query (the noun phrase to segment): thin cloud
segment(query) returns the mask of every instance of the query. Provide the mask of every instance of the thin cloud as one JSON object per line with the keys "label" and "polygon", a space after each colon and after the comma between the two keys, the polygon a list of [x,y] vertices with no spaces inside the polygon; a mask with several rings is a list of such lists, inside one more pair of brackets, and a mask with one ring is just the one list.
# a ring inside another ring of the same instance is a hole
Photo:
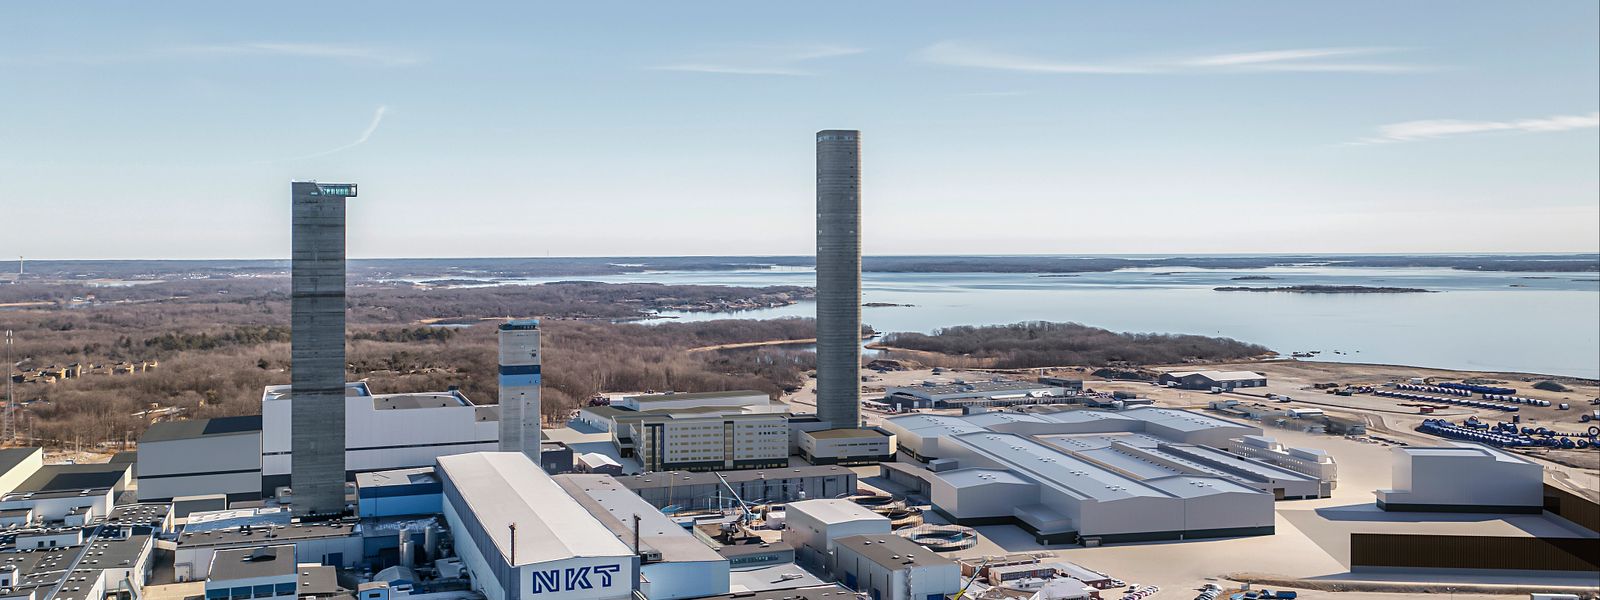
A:
{"label": "thin cloud", "polygon": [[378,129],[389,108],[385,105],[380,105],[376,109],[368,126],[355,141],[335,148],[307,155],[295,157],[282,160],[301,160],[325,156],[351,149],[366,143]]}
{"label": "thin cloud", "polygon": [[1158,59],[1125,59],[1089,62],[1057,60],[1003,52],[979,46],[953,41],[942,41],[923,48],[915,55],[921,60],[939,65],[1023,72],[1059,74],[1098,74],[1111,75],[1281,72],[1329,73],[1336,72],[1386,74],[1434,70],[1431,66],[1367,62],[1329,62],[1325,59],[1396,52],[1395,48],[1359,47],[1285,49]]}
{"label": "thin cloud", "polygon": [[648,67],[653,70],[729,75],[768,76],[813,76],[816,72],[802,67],[802,63],[848,56],[863,53],[865,49],[839,45],[812,45],[808,46],[765,46],[743,47],[737,52],[738,58],[717,57],[694,61],[668,64]]}
{"label": "thin cloud", "polygon": [[419,62],[416,57],[390,50],[364,46],[341,44],[290,42],[246,42],[228,44],[185,46],[171,49],[169,53],[186,55],[211,56],[247,55],[297,57],[326,59],[391,66],[404,66]]}
{"label": "thin cloud", "polygon": [[1523,119],[1510,121],[1479,121],[1448,119],[1415,120],[1379,126],[1377,135],[1350,143],[1354,145],[1383,144],[1429,140],[1466,135],[1507,131],[1529,133],[1551,132],[1600,127],[1600,111],[1584,115],[1560,115],[1542,118]]}

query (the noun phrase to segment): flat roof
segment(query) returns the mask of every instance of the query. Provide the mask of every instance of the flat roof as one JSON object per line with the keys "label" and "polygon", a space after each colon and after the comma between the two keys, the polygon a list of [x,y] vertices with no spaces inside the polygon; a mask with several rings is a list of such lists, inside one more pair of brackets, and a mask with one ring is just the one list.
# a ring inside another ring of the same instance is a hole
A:
{"label": "flat roof", "polygon": [[1174,476],[1144,480],[1145,484],[1164,491],[1175,497],[1184,498],[1194,498],[1226,493],[1263,494],[1264,492],[1221,477],[1211,477],[1187,475]]}
{"label": "flat roof", "polygon": [[294,523],[288,526],[266,527],[256,527],[246,532],[237,527],[197,532],[183,531],[178,540],[179,547],[201,548],[246,545],[258,546],[264,544],[288,543],[298,540],[308,539],[349,537],[360,533],[360,524],[356,522],[331,521],[318,523]]}
{"label": "flat roof", "polygon": [[965,487],[993,484],[1035,485],[1035,483],[1020,477],[1008,470],[984,468],[967,468],[950,471],[940,472],[932,472],[938,477],[953,485]]}
{"label": "flat roof", "polygon": [[765,392],[757,390],[732,390],[728,391],[700,392],[681,393],[679,392],[628,396],[624,398],[643,403],[674,400],[689,400],[723,398],[750,396],[759,396],[770,399],[769,395]]}
{"label": "flat roof", "polygon": [[1123,415],[1183,431],[1198,431],[1210,429],[1236,428],[1260,430],[1255,426],[1227,420],[1187,410],[1150,407],[1149,406],[1121,411]]}
{"label": "flat roof", "polygon": [[474,406],[460,392],[450,391],[445,392],[410,393],[402,394],[387,394],[373,396],[374,410],[390,410]]}
{"label": "flat roof", "polygon": [[440,482],[432,466],[357,473],[355,479],[358,489],[394,486],[405,486]]}
{"label": "flat roof", "polygon": [[[730,483],[740,483],[748,481],[835,476],[849,475],[854,477],[854,472],[847,468],[835,465],[816,465],[778,469],[722,471],[722,476]],[[630,489],[636,490],[688,485],[721,485],[716,473],[706,472],[669,471],[644,474],[627,475],[616,477],[619,482]]]}
{"label": "flat roof", "polygon": [[[858,598],[857,593],[838,584],[829,584],[823,586],[738,592],[722,595],[705,597],[700,600],[854,600]],[[791,570],[800,571],[798,567],[788,565]],[[741,571],[738,573],[748,573],[751,571]]]}
{"label": "flat roof", "polygon": [[[263,391],[263,401],[269,401],[288,400],[292,394],[292,385],[288,384],[266,386]],[[345,382],[345,397],[363,397],[372,395],[369,387],[365,381]]]}
{"label": "flat roof", "polygon": [[540,323],[539,319],[514,319],[499,325],[498,329],[510,331],[519,330],[538,330]]}
{"label": "flat roof", "polygon": [[245,415],[243,416],[168,421],[152,424],[138,440],[142,443],[159,442],[209,437],[258,433],[262,431],[262,415]]}
{"label": "flat roof", "polygon": [[14,499],[18,496],[31,493],[36,497],[42,494],[58,494],[63,493],[78,494],[85,491],[103,491],[117,486],[127,476],[130,464],[94,463],[92,464],[67,464],[45,465],[17,487],[12,493],[6,495],[6,499]]}
{"label": "flat roof", "polygon": [[1448,442],[1449,446],[1417,447],[1400,447],[1397,451],[1414,456],[1441,456],[1490,458],[1500,462],[1524,464],[1534,464],[1529,461],[1517,456],[1482,445],[1464,442]]}
{"label": "flat roof", "polygon": [[[664,562],[712,562],[726,560],[721,555],[697,538],[690,531],[673,521],[648,502],[609,476],[570,474],[553,476],[554,481],[619,539],[631,541],[637,522],[637,532],[643,550],[654,549]],[[632,520],[636,514],[639,520]]]}
{"label": "flat roof", "polygon": [[297,595],[302,598],[309,595],[335,594],[343,589],[338,586],[336,566],[328,565],[310,565],[297,567]]}
{"label": "flat roof", "polygon": [[887,523],[891,520],[848,499],[814,499],[788,503],[786,510],[790,517],[798,513],[807,515],[825,524],[831,524],[862,521],[882,521]]}
{"label": "flat roof", "polygon": [[974,381],[959,383],[947,383],[928,385],[891,386],[886,389],[890,393],[902,392],[914,395],[944,395],[968,393],[977,394],[1012,391],[1037,391],[1054,389],[1060,387],[1033,382],[1014,380],[1003,380],[1001,381]]}
{"label": "flat roof", "polygon": [[1134,497],[1160,497],[1164,494],[1133,479],[1022,436],[1002,433],[985,432],[960,435],[954,439],[1016,470],[1031,474],[1040,482],[1081,498],[1102,501],[1110,501]]}
{"label": "flat roof", "polygon": [[905,538],[891,533],[876,535],[861,535],[841,537],[834,540],[836,545],[846,547],[870,561],[891,571],[920,566],[954,565],[954,562],[935,553],[928,549]]}
{"label": "flat roof", "polygon": [[[437,458],[441,474],[454,487],[477,521],[481,524],[507,564],[514,553],[517,560],[513,567],[574,557],[629,556],[633,552],[525,455],[518,452],[477,452]],[[512,553],[510,524],[517,525],[516,546]]]}
{"label": "flat roof", "polygon": [[1316,481],[1317,478],[1264,462],[1253,460],[1206,446],[1196,445],[1163,445],[1163,449],[1168,448],[1201,456],[1210,461],[1259,477],[1264,481],[1271,480],[1287,480]]}
{"label": "flat roof", "polygon": [[225,549],[216,551],[207,580],[234,580],[252,578],[280,576],[293,576],[296,570],[295,547],[291,544],[278,545],[250,548]]}
{"label": "flat roof", "polygon": [[887,434],[872,429],[858,428],[840,428],[838,429],[832,429],[816,431],[802,432],[802,435],[810,436],[815,439],[837,439],[860,438],[888,438]]}

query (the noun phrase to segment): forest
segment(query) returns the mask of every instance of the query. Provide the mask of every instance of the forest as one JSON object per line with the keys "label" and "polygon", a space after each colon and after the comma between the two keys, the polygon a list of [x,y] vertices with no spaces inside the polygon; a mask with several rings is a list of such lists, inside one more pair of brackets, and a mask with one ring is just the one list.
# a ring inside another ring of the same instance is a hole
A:
{"label": "forest", "polygon": [[1120,333],[1079,324],[1035,321],[1007,325],[946,327],[931,334],[911,333],[887,334],[878,346],[981,360],[984,366],[999,368],[1029,368],[1073,365],[1086,366],[1170,364],[1192,361],[1222,361],[1259,357],[1273,353],[1266,347],[1225,338],[1200,336],[1142,333]]}

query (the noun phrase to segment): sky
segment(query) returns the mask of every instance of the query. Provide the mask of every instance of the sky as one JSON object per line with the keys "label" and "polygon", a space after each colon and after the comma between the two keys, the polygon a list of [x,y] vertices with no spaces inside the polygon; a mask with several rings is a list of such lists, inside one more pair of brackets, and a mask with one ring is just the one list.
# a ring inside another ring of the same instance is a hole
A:
{"label": "sky", "polygon": [[57,258],[287,258],[290,180],[359,183],[349,207],[349,251],[352,257],[802,255],[814,252],[814,131],[862,129],[865,254],[1003,254],[1600,251],[1600,2],[1576,0],[1525,2],[1440,1],[1407,2],[693,2],[506,3],[324,2],[2,3],[0,43],[0,257]]}

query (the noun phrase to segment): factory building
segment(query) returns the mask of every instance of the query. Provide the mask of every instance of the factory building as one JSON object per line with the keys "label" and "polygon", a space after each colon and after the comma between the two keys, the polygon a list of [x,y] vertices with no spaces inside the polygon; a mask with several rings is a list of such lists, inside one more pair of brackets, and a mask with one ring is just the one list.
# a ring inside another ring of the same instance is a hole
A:
{"label": "factory building", "polygon": [[737,409],[751,408],[753,410],[771,412],[778,409],[772,407],[770,397],[766,392],[750,390],[724,391],[686,393],[674,392],[655,394],[625,396],[612,406],[626,410],[639,411],[689,409],[704,407],[725,407]]}
{"label": "factory building", "polygon": [[1041,543],[1101,543],[1264,534],[1273,532],[1273,500],[1327,497],[1334,483],[1265,461],[1222,451],[1229,440],[1261,433],[1259,428],[1176,409],[1141,408],[1115,412],[1088,410],[1019,413],[989,412],[965,416],[909,415],[887,419],[883,429],[896,433],[902,449],[918,462],[884,464],[884,475],[929,497],[937,511],[961,524],[1014,523],[1032,532]]}
{"label": "factory building", "polygon": [[[751,503],[787,503],[809,499],[834,498],[857,493],[857,476],[855,472],[842,466],[805,466],[792,468],[736,471],[721,473],[727,484],[742,498]],[[658,509],[674,505],[688,509],[727,508],[737,505],[715,473],[695,472],[656,472],[616,477],[618,482]]]}
{"label": "factory building", "polygon": [[1231,441],[1228,450],[1234,454],[1262,461],[1300,473],[1314,477],[1332,487],[1337,483],[1337,465],[1331,456],[1321,449],[1288,447],[1271,437],[1255,435],[1248,435]]}
{"label": "factory building", "polygon": [[560,475],[552,479],[618,539],[636,550],[640,558],[640,592],[651,600],[677,600],[729,593],[730,561],[652,505],[611,477],[604,475]]}
{"label": "factory building", "polygon": [[1227,371],[1206,370],[1202,371],[1175,371],[1161,374],[1157,380],[1159,385],[1195,390],[1207,390],[1216,389],[1231,390],[1237,388],[1262,387],[1268,384],[1266,376],[1259,373],[1248,371]]}
{"label": "factory building", "polygon": [[541,370],[539,321],[534,319],[508,321],[498,327],[499,362],[498,376],[499,416],[499,451],[524,452],[537,464],[541,464]]}
{"label": "factory building", "polygon": [[43,467],[43,450],[39,447],[0,448],[0,495],[7,494],[14,490],[36,472]]}
{"label": "factory building", "polygon": [[296,495],[295,511],[302,514],[337,513],[344,509],[344,485],[346,469],[346,411],[340,406],[345,395],[346,231],[346,199],[357,196],[357,185],[292,181],[291,351],[293,400],[292,435],[284,449],[300,457],[291,473],[286,471]]}
{"label": "factory building", "polygon": [[442,486],[433,467],[418,467],[356,474],[355,480],[358,502],[358,515],[363,518],[379,518],[412,515],[434,515],[442,512]]}
{"label": "factory building", "polygon": [[61,524],[68,527],[80,527],[111,514],[116,496],[126,490],[131,478],[132,466],[124,463],[72,464],[41,465],[29,459],[17,462],[1,479],[16,479],[25,474],[12,490],[0,496],[0,516],[28,523]]}
{"label": "factory building", "polygon": [[892,535],[856,535],[835,539],[835,554],[830,561],[830,570],[840,582],[877,600],[918,600],[941,599],[955,596],[963,588],[959,564],[900,536]]}
{"label": "factory building", "polygon": [[1030,404],[1047,404],[1067,401],[1069,397],[1068,389],[1062,386],[997,378],[991,381],[940,383],[929,381],[913,386],[886,387],[884,403],[910,408],[984,406],[1004,406]]}
{"label": "factory building", "polygon": [[234,549],[217,552],[213,566],[205,581],[205,600],[230,600],[234,598],[261,600],[293,600],[298,597],[298,572],[292,545],[275,545],[262,547]]}
{"label": "factory building", "polygon": [[222,494],[230,501],[256,500],[262,497],[262,420],[260,415],[159,422],[151,425],[139,439],[138,466],[138,495],[141,502],[165,501],[188,496]]}
{"label": "factory building", "polygon": [[817,248],[816,253],[817,417],[834,428],[860,427],[860,355],[862,335],[861,310],[861,181],[860,132],[853,130],[824,130],[816,133],[816,182]]}
{"label": "factory building", "polygon": [[[469,452],[494,451],[499,447],[499,407],[475,405],[458,391],[426,393],[373,395],[365,382],[347,383],[344,400],[346,457],[342,462],[347,469],[340,482],[358,472],[428,466],[439,456]],[[291,394],[288,386],[268,386],[262,397],[263,440],[263,474],[269,493],[281,484],[299,456],[292,453],[292,413],[299,405],[288,400]],[[299,503],[299,490],[295,489],[295,502]]]}
{"label": "factory building", "polygon": [[18,531],[0,541],[0,559],[4,560],[0,572],[0,597],[22,600],[100,600],[108,598],[140,598],[154,567],[154,530],[150,527],[118,524],[100,527]]}
{"label": "factory building", "polygon": [[838,538],[857,535],[891,536],[891,520],[850,500],[826,498],[792,502],[787,505],[782,540],[795,548],[797,561],[809,565],[831,566],[830,557],[835,556],[835,543]]}
{"label": "factory building", "polygon": [[[294,546],[295,562],[322,564],[355,570],[365,559],[365,547],[360,523],[352,521],[327,521],[315,523],[266,524],[251,527],[227,526],[219,522],[216,528],[194,528],[187,525],[178,537],[174,554],[174,576],[179,581],[200,581],[208,578],[219,553],[230,550],[253,549],[268,544]],[[269,522],[277,517],[268,517]]]}
{"label": "factory building", "polygon": [[521,598],[623,600],[632,596],[639,586],[639,558],[631,547],[622,541],[523,453],[479,452],[440,457],[437,462],[444,489],[444,516],[457,542],[455,548],[468,572],[474,588],[490,600],[517,600]]}
{"label": "factory building", "polygon": [[1384,510],[1398,512],[1536,513],[1543,511],[1543,467],[1518,456],[1486,446],[1463,442],[1453,442],[1446,446],[1394,448],[1392,489],[1376,490],[1377,505]]}
{"label": "factory building", "polygon": [[[798,433],[800,440],[799,455],[812,465],[861,465],[893,460],[897,450],[895,436],[873,429],[831,429],[816,431],[802,431]],[[785,454],[787,445],[785,439]]]}

